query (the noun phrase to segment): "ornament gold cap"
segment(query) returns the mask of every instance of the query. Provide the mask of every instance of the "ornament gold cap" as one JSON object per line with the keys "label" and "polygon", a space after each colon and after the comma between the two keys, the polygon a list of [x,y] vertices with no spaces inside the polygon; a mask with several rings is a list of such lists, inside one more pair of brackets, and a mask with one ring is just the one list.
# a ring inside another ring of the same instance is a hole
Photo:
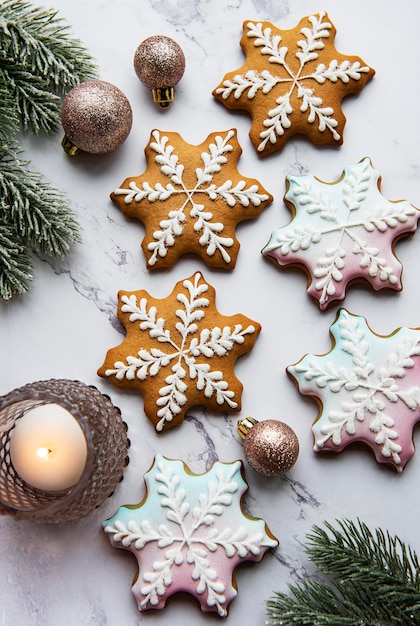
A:
{"label": "ornament gold cap", "polygon": [[154,102],[158,104],[162,108],[168,108],[174,99],[174,87],[166,87],[164,88],[156,88],[152,89],[152,93]]}
{"label": "ornament gold cap", "polygon": [[255,419],[251,417],[247,417],[240,420],[239,421],[237,427],[238,434],[240,435],[242,439],[246,439],[245,438],[249,431],[254,425],[258,423],[258,420]]}
{"label": "ornament gold cap", "polygon": [[74,156],[80,152],[82,151],[70,141],[66,135],[64,135],[61,144],[65,153],[70,156]]}

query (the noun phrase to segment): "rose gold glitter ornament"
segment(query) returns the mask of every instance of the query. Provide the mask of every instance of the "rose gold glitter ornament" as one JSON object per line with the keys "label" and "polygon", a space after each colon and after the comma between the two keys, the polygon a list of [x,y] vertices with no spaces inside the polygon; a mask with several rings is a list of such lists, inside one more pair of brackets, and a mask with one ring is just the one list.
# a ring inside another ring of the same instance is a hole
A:
{"label": "rose gold glitter ornament", "polygon": [[285,423],[274,420],[267,420],[260,422],[250,417],[238,421],[238,433],[244,440],[244,452],[246,460],[253,469],[265,476],[278,476],[290,470],[297,460],[299,452],[299,443],[295,432]]}
{"label": "rose gold glitter ornament", "polygon": [[132,110],[128,100],[121,90],[107,82],[99,80],[91,80],[80,84],[73,88],[65,97],[62,105],[61,116],[62,124],[65,134],[62,144],[67,154],[73,155],[81,151],[93,154],[103,154],[111,152],[124,142],[130,132],[132,124]]}
{"label": "rose gold glitter ornament", "polygon": [[160,35],[155,35],[144,40],[138,47],[134,56],[134,68],[137,75],[141,82],[152,91],[154,101],[162,108],[167,108],[174,99],[174,86],[179,82],[183,75],[185,70],[185,56],[180,46],[172,39],[168,37]]}

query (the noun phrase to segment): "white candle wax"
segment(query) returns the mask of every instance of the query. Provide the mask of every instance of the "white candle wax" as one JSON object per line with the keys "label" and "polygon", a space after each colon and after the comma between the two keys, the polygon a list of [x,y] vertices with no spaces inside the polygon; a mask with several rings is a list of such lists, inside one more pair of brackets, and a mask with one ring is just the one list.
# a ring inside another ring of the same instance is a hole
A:
{"label": "white candle wax", "polygon": [[10,441],[10,458],[15,470],[20,477],[35,488],[47,491],[59,491],[67,489],[77,484],[83,473],[87,458],[87,442],[82,429],[73,415],[61,406],[53,402],[27,411],[17,423],[12,433]]}

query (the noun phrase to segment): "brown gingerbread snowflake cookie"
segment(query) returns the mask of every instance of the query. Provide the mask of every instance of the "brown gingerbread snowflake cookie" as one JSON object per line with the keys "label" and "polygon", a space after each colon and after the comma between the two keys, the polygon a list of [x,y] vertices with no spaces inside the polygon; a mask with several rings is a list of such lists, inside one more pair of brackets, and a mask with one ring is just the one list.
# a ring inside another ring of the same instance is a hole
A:
{"label": "brown gingerbread snowflake cookie", "polygon": [[199,404],[215,411],[240,411],[243,385],[234,374],[234,366],[237,358],[251,350],[261,329],[259,324],[240,314],[227,317],[217,311],[215,303],[215,290],[204,279],[201,273],[197,272],[189,278],[177,283],[171,294],[165,299],[155,299],[145,291],[119,292],[118,316],[127,333],[123,342],[118,346],[109,350],[104,363],[98,371],[100,377],[108,378],[118,387],[132,387],[143,393],[145,414],[159,432],[181,423],[188,409]]}
{"label": "brown gingerbread snowflake cookie", "polygon": [[344,55],[336,50],[334,42],[336,31],[327,14],[323,12],[303,18],[295,28],[283,31],[269,22],[245,21],[241,43],[246,56],[245,63],[237,70],[227,73],[222,82],[213,90],[213,95],[229,109],[239,109],[248,111],[252,115],[251,140],[258,154],[264,155],[281,150],[292,135],[299,134],[307,136],[314,144],[325,144],[340,145],[343,141],[343,131],[346,120],[341,108],[341,101],[345,96],[360,92],[375,72],[360,57]]}
{"label": "brown gingerbread snowflake cookie", "polygon": [[201,145],[187,144],[178,133],[153,130],[145,150],[147,169],[142,175],[126,179],[111,195],[112,200],[118,205],[126,216],[138,219],[144,224],[146,230],[142,245],[149,269],[173,266],[183,254],[194,253],[201,257],[207,265],[230,270],[234,268],[240,245],[235,236],[235,227],[238,222],[256,218],[271,201],[272,197],[257,180],[241,176],[236,166],[242,150],[237,140],[236,131],[232,129],[224,132],[211,133]]}

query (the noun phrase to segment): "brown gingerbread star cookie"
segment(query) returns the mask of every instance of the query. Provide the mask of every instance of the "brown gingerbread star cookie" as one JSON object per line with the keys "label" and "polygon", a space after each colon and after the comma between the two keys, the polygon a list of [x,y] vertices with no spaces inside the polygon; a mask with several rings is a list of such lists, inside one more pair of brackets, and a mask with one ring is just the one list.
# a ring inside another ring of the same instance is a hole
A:
{"label": "brown gingerbread star cookie", "polygon": [[207,265],[225,269],[234,269],[240,245],[235,236],[235,225],[241,221],[256,218],[273,198],[256,179],[242,177],[236,167],[242,150],[237,140],[236,131],[232,129],[224,132],[210,134],[201,145],[187,144],[178,133],[168,133],[157,130],[152,131],[150,140],[145,150],[147,169],[142,175],[126,179],[111,195],[112,200],[119,206],[125,215],[142,221],[146,230],[142,245],[149,269],[172,266],[185,253],[194,253],[200,256]]}
{"label": "brown gingerbread star cookie", "polygon": [[198,271],[189,278],[178,282],[170,295],[163,299],[155,299],[145,291],[119,292],[118,316],[126,330],[126,337],[120,345],[108,351],[104,363],[98,371],[100,377],[109,378],[117,387],[133,387],[143,394],[145,414],[159,432],[181,423],[188,409],[198,405],[206,406],[215,411],[238,411],[241,407],[242,384],[235,375],[234,366],[237,358],[251,350],[261,329],[259,324],[240,314],[227,317],[220,314],[215,306],[215,291]]}
{"label": "brown gingerbread star cookie", "polygon": [[346,120],[341,108],[341,101],[346,95],[359,93],[375,72],[360,57],[344,55],[336,50],[334,42],[336,30],[324,12],[303,18],[295,28],[288,30],[281,30],[271,23],[248,21],[244,22],[244,32],[240,43],[246,55],[245,63],[238,69],[226,74],[223,80],[213,91],[213,95],[229,109],[239,109],[248,111],[252,115],[251,140],[258,154],[265,155],[281,149],[292,135],[299,134],[306,135],[313,143],[340,145],[343,140],[343,131]]}

